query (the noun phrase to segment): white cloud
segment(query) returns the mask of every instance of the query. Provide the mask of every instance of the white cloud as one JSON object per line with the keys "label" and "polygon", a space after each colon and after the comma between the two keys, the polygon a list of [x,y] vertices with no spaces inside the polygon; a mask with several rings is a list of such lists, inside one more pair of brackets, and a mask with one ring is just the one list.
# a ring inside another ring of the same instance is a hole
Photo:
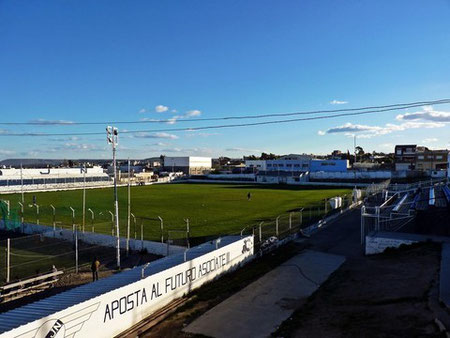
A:
{"label": "white cloud", "polygon": [[177,152],[182,152],[183,150],[183,149],[175,147],[176,148],[169,148],[160,150],[163,152],[170,152],[168,153]]}
{"label": "white cloud", "polygon": [[149,133],[147,132],[139,132],[141,133],[137,133],[133,136],[136,138],[154,138],[173,139],[178,139],[179,137],[175,135],[166,133],[164,132]]}
{"label": "white cloud", "polygon": [[183,116],[176,115],[169,119],[168,120],[167,124],[175,124],[177,120],[183,118]]}
{"label": "white cloud", "polygon": [[73,121],[61,120],[51,120],[41,119],[37,119],[35,120],[30,120],[29,123],[37,124],[38,125],[69,125],[74,123]]}
{"label": "white cloud", "polygon": [[161,113],[166,112],[169,108],[169,107],[162,105],[158,105],[155,107],[155,111],[159,113]]}
{"label": "white cloud", "polygon": [[333,99],[335,100],[330,101],[330,104],[334,105],[338,105],[347,104],[348,102],[349,101],[344,101]]}
{"label": "white cloud", "polygon": [[438,139],[436,138],[426,138],[421,141],[425,144],[434,143],[438,142]]}
{"label": "white cloud", "polygon": [[422,111],[410,113],[400,114],[396,116],[396,119],[401,121],[410,120],[415,121],[419,120],[428,121],[439,122],[450,123],[450,112],[434,111],[432,106],[425,106]]}
{"label": "white cloud", "polygon": [[185,148],[173,147],[175,148],[170,148],[162,149],[161,152],[174,153],[180,153],[193,155],[202,156],[211,156],[214,152],[212,149],[208,148]]}
{"label": "white cloud", "polygon": [[158,142],[151,145],[154,146],[169,146],[169,144],[168,143]]}
{"label": "white cloud", "polygon": [[347,136],[353,137],[357,132],[359,138],[370,138],[376,136],[389,134],[395,132],[402,131],[410,129],[418,129],[423,128],[428,129],[445,127],[446,123],[430,122],[412,121],[399,124],[393,124],[389,123],[384,126],[373,126],[347,123],[343,125],[334,127],[329,129],[325,132],[319,130],[319,135],[332,134],[339,133],[343,133]]}
{"label": "white cloud", "polygon": [[254,152],[258,153],[263,151],[260,150],[258,149],[253,149],[237,147],[234,147],[225,149],[226,151],[233,152]]}
{"label": "white cloud", "polygon": [[318,133],[318,135],[322,136],[326,134],[326,132],[324,131],[319,130]]}
{"label": "white cloud", "polygon": [[0,150],[0,156],[9,155],[15,154],[16,152],[11,150],[1,149]]}
{"label": "white cloud", "polygon": [[190,138],[193,137],[207,137],[211,136],[220,135],[220,133],[208,132],[199,132],[189,131],[186,133],[186,137]]}
{"label": "white cloud", "polygon": [[141,113],[146,113],[147,111],[147,109],[143,108],[139,110],[138,113],[143,114]]}
{"label": "white cloud", "polygon": [[203,113],[199,110],[191,110],[187,112],[186,112],[184,116],[187,117],[194,117],[199,116]]}

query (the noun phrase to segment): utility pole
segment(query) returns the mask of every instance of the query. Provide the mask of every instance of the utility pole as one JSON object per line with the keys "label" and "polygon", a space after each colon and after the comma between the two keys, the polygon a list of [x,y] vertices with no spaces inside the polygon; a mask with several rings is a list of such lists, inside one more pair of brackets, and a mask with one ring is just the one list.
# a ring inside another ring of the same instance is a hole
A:
{"label": "utility pole", "polygon": [[127,230],[126,249],[127,255],[129,254],[129,250],[130,232],[130,226],[131,206],[131,186],[130,182],[131,178],[130,164],[130,160],[128,157],[128,204],[127,223]]}
{"label": "utility pole", "polygon": [[118,129],[112,126],[107,126],[106,130],[107,132],[107,142],[112,145],[113,159],[114,183],[114,202],[115,218],[117,237],[117,246],[116,244],[117,252],[117,266],[120,270],[120,243],[119,220],[118,198],[117,191],[117,181],[116,158],[116,148],[118,144]]}

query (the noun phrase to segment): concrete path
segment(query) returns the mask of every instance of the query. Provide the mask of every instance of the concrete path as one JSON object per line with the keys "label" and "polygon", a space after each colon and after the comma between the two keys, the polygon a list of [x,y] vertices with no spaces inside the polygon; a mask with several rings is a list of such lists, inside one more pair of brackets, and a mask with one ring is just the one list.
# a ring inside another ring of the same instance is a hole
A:
{"label": "concrete path", "polygon": [[220,338],[259,337],[267,337],[303,303],[329,276],[335,270],[345,261],[345,257],[314,251],[306,250],[279,266],[231,297],[216,306],[197,319],[183,330],[187,332]]}
{"label": "concrete path", "polygon": [[439,297],[441,301],[445,303],[447,307],[450,307],[450,243],[444,243],[442,247],[441,261],[440,278],[440,293]]}

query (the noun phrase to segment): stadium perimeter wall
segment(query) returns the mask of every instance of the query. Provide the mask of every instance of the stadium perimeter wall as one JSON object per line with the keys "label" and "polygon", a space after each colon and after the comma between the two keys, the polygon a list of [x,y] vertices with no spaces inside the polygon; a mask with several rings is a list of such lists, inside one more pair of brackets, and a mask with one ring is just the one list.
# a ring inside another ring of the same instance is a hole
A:
{"label": "stadium perimeter wall", "polygon": [[[150,253],[162,256],[165,256],[177,253],[184,252],[185,247],[178,246],[170,244],[168,253],[167,244],[159,242],[144,240],[130,239],[130,249],[138,251],[141,250],[146,250]],[[24,223],[20,229],[23,234],[40,234],[46,237],[59,239],[74,242],[74,235],[73,231],[66,229],[57,229],[55,231],[50,227],[36,224]],[[78,231],[78,240],[88,244],[99,245],[109,247],[116,247],[117,239],[116,237],[111,235],[87,232],[82,232]],[[120,248],[126,248],[126,238],[122,237],[120,239]]]}
{"label": "stadium perimeter wall", "polygon": [[[66,336],[91,337],[112,337],[117,335],[143,320],[157,310],[175,299],[179,298],[193,290],[223,274],[231,271],[253,259],[254,255],[253,244],[253,236],[248,236],[206,253],[193,259],[171,267],[142,279],[67,308],[3,333],[0,337],[62,337]],[[78,289],[67,290],[68,294]]]}

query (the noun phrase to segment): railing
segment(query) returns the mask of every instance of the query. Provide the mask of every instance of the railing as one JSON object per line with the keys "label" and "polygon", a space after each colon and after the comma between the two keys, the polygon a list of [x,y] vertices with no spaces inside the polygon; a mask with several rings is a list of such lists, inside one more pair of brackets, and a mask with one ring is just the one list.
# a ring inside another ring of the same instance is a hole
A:
{"label": "railing", "polygon": [[39,291],[45,288],[51,287],[58,281],[60,277],[64,272],[62,271],[54,271],[39,276],[19,281],[4,285],[0,289],[0,301],[3,302],[8,299],[17,298],[27,293],[35,291]]}

